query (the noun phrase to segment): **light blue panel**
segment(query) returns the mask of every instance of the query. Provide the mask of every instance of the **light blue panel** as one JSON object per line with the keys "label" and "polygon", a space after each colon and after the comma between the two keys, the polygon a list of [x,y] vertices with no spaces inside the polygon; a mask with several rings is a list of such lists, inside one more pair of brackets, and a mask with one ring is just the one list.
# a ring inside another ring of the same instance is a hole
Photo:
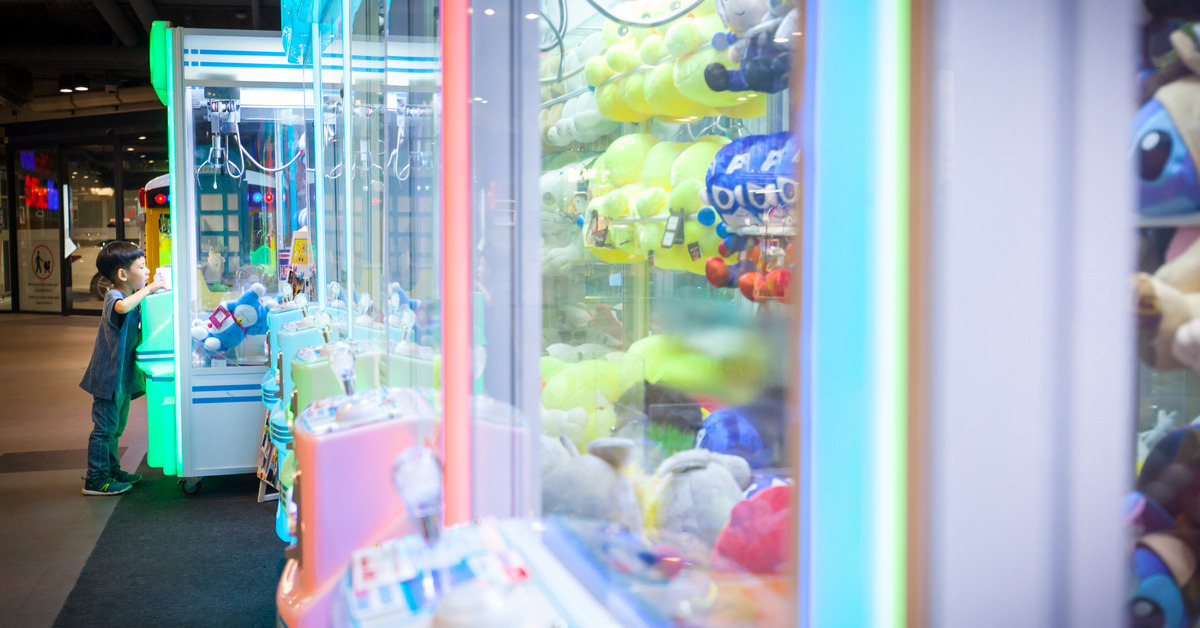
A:
{"label": "light blue panel", "polygon": [[805,330],[808,398],[806,406],[809,442],[805,444],[812,491],[807,523],[808,569],[805,615],[815,628],[834,626],[848,628],[872,625],[875,602],[872,595],[873,571],[873,452],[872,411],[876,393],[873,372],[874,253],[872,249],[872,218],[876,202],[873,175],[875,170],[876,44],[872,36],[877,3],[869,0],[842,0],[820,3],[807,30],[815,48],[810,71],[814,76],[811,129],[811,185],[806,218],[810,259],[805,260],[811,283],[809,322]]}

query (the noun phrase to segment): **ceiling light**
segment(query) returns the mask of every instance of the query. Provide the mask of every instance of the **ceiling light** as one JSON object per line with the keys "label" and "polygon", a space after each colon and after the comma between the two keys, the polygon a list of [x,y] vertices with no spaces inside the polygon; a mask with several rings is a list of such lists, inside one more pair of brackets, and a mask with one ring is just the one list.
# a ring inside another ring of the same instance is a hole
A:
{"label": "ceiling light", "polygon": [[130,152],[134,151],[134,148],[132,147],[127,147],[126,150]]}
{"label": "ceiling light", "polygon": [[70,80],[67,76],[63,75],[64,76],[60,76],[58,87],[59,92],[64,93],[70,93],[74,90]]}
{"label": "ceiling light", "polygon": [[138,137],[138,140],[146,140],[147,138],[147,137],[143,135]]}
{"label": "ceiling light", "polygon": [[538,14],[534,13],[530,13],[525,15],[525,18],[531,20],[535,20],[539,18]]}
{"label": "ceiling light", "polygon": [[789,39],[785,37],[776,37],[775,39],[774,37],[774,42],[779,43],[786,43],[790,40]]}
{"label": "ceiling light", "polygon": [[74,91],[89,91],[89,84],[87,76],[83,74],[76,74],[74,78]]}
{"label": "ceiling light", "polygon": [[140,156],[139,154],[139,158],[146,158],[146,155],[145,154],[141,154]]}
{"label": "ceiling light", "polygon": [[489,15],[490,16],[495,14],[494,10],[490,8],[484,10],[485,15]]}

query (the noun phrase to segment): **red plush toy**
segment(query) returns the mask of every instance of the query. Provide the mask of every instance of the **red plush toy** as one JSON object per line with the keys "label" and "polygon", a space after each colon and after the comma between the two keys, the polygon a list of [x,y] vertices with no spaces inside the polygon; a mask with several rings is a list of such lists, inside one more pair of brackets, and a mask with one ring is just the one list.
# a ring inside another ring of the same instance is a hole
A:
{"label": "red plush toy", "polygon": [[730,520],[719,536],[712,553],[711,562],[713,568],[721,571],[766,574],[776,573],[785,565],[789,548],[788,537],[791,509],[791,486],[775,486],[760,491],[748,499],[738,503],[733,508]]}

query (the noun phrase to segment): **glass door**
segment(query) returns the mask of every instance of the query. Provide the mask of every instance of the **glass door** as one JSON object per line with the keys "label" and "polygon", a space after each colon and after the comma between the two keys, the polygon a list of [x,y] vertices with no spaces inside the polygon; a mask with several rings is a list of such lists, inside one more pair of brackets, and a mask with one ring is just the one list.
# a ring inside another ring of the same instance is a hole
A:
{"label": "glass door", "polygon": [[111,143],[68,147],[63,150],[67,168],[66,205],[67,235],[73,250],[67,253],[66,260],[70,267],[70,283],[68,309],[98,311],[102,309],[105,294],[111,287],[111,282],[96,270],[96,257],[103,246],[119,237],[117,214],[114,149]]}

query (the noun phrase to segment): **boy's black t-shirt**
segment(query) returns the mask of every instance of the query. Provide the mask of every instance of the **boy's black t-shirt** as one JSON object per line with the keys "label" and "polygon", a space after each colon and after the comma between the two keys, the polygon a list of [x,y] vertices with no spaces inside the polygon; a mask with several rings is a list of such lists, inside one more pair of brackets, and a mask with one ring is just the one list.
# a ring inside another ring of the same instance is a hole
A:
{"label": "boy's black t-shirt", "polygon": [[127,314],[120,314],[115,311],[115,304],[128,296],[114,288],[106,293],[103,311],[91,359],[80,384],[81,388],[96,397],[107,399],[119,399],[129,396],[135,398],[144,393],[144,377],[134,364],[134,353],[141,340],[140,317],[140,304]]}

